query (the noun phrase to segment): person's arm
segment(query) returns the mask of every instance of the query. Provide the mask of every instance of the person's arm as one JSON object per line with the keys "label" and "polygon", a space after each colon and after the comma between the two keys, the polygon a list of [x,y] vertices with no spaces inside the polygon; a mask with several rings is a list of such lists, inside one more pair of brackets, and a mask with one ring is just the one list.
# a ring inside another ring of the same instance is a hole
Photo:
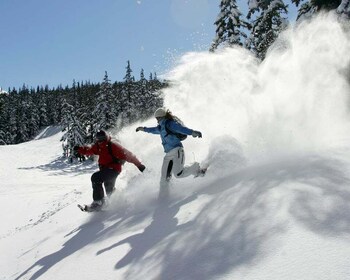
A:
{"label": "person's arm", "polygon": [[156,126],[158,127],[140,127],[136,128],[136,132],[141,131],[153,134],[160,134],[160,126]]}
{"label": "person's arm", "polygon": [[201,138],[202,137],[202,133],[199,131],[195,131],[197,130],[190,129],[184,126],[177,122],[173,121],[169,121],[167,124],[167,128],[173,132],[188,135],[192,135],[193,137],[197,137]]}
{"label": "person's arm", "polygon": [[145,167],[138,159],[134,154],[125,148],[118,144],[114,143],[112,143],[112,152],[115,157],[119,159],[124,160],[130,163],[132,163],[142,172],[144,171]]}
{"label": "person's arm", "polygon": [[77,150],[79,154],[84,155],[88,155],[88,156],[96,154],[94,155],[96,155],[98,150],[96,144],[95,144],[91,146],[85,146],[77,147]]}

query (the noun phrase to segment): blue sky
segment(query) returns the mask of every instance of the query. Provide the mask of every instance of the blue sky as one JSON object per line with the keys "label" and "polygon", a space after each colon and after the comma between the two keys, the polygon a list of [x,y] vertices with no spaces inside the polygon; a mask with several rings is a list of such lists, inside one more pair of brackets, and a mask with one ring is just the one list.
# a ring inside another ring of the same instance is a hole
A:
{"label": "blue sky", "polygon": [[121,81],[124,77],[127,60],[130,60],[134,76],[138,79],[142,67],[147,78],[150,72],[156,72],[159,76],[175,63],[179,55],[189,51],[207,50],[216,33],[214,23],[219,11],[219,0],[0,0],[0,87],[6,90],[10,87],[20,87],[24,84],[30,87],[48,84],[51,88],[60,85],[71,85],[73,80],[99,82],[103,79],[104,71],[108,71],[109,78],[113,81]]}

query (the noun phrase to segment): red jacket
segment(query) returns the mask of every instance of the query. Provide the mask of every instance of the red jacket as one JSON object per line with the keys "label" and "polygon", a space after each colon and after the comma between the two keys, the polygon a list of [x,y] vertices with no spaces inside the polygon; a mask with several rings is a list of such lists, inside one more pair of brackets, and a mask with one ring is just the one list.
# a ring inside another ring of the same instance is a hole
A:
{"label": "red jacket", "polygon": [[[111,139],[101,142],[97,142],[91,146],[85,146],[78,148],[78,152],[83,155],[99,155],[98,163],[101,169],[106,168],[111,168],[115,170],[120,173],[122,169],[122,163],[115,163],[109,151],[108,146],[108,142]],[[143,164],[136,158],[136,156],[126,149],[119,144],[111,142],[112,152],[115,158],[126,161],[132,163],[138,167]]]}

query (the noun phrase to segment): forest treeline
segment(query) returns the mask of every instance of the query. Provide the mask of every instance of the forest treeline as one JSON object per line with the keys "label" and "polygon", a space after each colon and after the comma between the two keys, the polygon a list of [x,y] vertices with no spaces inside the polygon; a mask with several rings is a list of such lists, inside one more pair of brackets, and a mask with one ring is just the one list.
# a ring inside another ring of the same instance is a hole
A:
{"label": "forest treeline", "polygon": [[43,127],[53,125],[60,125],[64,133],[62,140],[64,149],[67,155],[72,154],[73,145],[80,145],[92,142],[95,134],[100,129],[110,129],[114,128],[118,130],[136,121],[149,118],[156,108],[163,105],[162,88],[166,87],[167,83],[158,79],[155,73],[146,78],[142,68],[138,80],[133,76],[129,61],[128,60],[124,79],[120,82],[111,82],[106,71],[102,81],[98,83],[73,81],[73,85],[62,87],[61,85],[54,88],[39,86],[35,88],[29,88],[24,85],[19,89],[11,89],[0,94],[0,145],[16,144],[31,140]]}

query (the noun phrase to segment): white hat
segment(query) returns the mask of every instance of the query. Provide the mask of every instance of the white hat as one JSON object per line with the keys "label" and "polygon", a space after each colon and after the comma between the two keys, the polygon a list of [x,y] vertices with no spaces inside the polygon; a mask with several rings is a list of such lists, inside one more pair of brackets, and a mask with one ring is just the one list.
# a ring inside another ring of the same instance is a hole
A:
{"label": "white hat", "polygon": [[166,116],[166,110],[163,108],[159,108],[155,111],[154,116],[156,118],[160,117],[161,118]]}

